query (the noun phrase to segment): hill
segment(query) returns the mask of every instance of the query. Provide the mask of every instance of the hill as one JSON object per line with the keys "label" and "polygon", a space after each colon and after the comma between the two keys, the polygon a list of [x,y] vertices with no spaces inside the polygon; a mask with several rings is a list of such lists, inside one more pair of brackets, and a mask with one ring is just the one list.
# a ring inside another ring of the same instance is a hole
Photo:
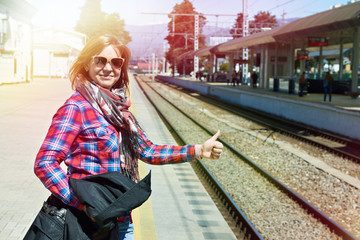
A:
{"label": "hill", "polygon": [[[167,42],[165,38],[168,34],[167,24],[156,24],[154,25],[144,25],[140,26],[130,25],[126,25],[125,28],[130,34],[132,41],[128,43],[128,47],[132,50],[132,58],[134,59],[149,58],[154,53],[158,56],[163,56],[165,46],[167,46]],[[231,37],[230,32],[230,28],[221,28],[214,26],[209,26],[205,25],[203,31],[206,38],[206,45],[214,45],[219,44],[210,40],[211,37]],[[292,22],[298,18],[293,19],[286,19],[286,23]],[[277,21],[281,24],[281,19]]]}

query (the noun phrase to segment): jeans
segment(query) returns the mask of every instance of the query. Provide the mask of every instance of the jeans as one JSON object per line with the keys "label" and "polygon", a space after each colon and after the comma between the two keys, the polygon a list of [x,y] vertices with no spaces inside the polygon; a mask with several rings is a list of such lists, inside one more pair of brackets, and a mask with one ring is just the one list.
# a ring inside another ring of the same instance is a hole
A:
{"label": "jeans", "polygon": [[301,83],[299,84],[299,88],[300,92],[299,90],[299,96],[303,97],[301,96],[303,96],[304,88],[305,88],[305,84]]}
{"label": "jeans", "polygon": [[324,97],[323,101],[326,102],[326,98],[328,92],[329,95],[329,102],[331,102],[332,87],[333,86],[326,86],[328,87],[324,87]]}
{"label": "jeans", "polygon": [[118,233],[120,239],[123,240],[134,240],[134,232],[133,223],[130,222],[130,218],[128,221],[123,222],[119,222],[118,225],[119,230]]}

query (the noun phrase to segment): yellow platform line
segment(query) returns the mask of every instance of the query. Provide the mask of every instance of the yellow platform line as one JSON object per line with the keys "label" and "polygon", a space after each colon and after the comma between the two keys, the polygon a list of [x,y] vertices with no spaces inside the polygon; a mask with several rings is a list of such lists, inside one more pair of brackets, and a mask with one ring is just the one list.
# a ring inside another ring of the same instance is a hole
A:
{"label": "yellow platform line", "polygon": [[[134,236],[135,240],[157,240],[156,230],[155,225],[152,207],[151,196],[144,204],[137,208],[132,211],[132,215],[134,228]],[[140,178],[145,177],[147,173],[146,170],[145,165],[146,164],[139,160],[138,165]],[[137,116],[136,110],[134,105],[130,106],[130,110],[136,118]],[[132,95],[130,90],[130,99],[132,103],[134,103]],[[130,84],[130,88],[131,90],[131,82]]]}

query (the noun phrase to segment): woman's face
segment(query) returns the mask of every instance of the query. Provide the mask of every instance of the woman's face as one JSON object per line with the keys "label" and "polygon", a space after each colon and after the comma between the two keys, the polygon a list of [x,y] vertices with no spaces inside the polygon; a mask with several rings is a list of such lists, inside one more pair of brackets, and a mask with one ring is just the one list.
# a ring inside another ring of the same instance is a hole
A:
{"label": "woman's face", "polygon": [[[119,59],[115,59],[120,57],[112,46],[107,46],[97,55],[94,56],[89,64],[89,77],[102,87],[106,88],[110,90],[112,87],[119,79],[121,71],[121,67],[117,66]],[[107,63],[106,61],[104,58],[107,58]],[[101,58],[95,58],[99,56]],[[111,61],[109,60],[114,59]]]}

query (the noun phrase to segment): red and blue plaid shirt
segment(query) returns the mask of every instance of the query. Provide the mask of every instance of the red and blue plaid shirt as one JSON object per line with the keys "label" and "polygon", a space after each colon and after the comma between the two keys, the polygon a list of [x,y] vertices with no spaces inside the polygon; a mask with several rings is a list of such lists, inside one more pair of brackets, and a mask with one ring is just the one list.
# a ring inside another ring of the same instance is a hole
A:
{"label": "red and blue plaid shirt", "polygon": [[[78,92],[75,92],[55,114],[45,139],[36,157],[34,170],[36,175],[51,192],[65,203],[81,209],[82,206],[74,194],[68,183],[69,177],[76,178],[81,178],[92,175],[121,170],[119,147],[119,134],[112,125],[107,122],[104,117],[97,112]],[[140,159],[147,163],[156,165],[174,163],[181,163],[191,161],[195,161],[195,145],[178,146],[164,145],[158,145],[154,144],[144,136],[149,147],[142,143],[144,151],[140,153]],[[67,167],[67,173],[59,166],[63,161]]]}

